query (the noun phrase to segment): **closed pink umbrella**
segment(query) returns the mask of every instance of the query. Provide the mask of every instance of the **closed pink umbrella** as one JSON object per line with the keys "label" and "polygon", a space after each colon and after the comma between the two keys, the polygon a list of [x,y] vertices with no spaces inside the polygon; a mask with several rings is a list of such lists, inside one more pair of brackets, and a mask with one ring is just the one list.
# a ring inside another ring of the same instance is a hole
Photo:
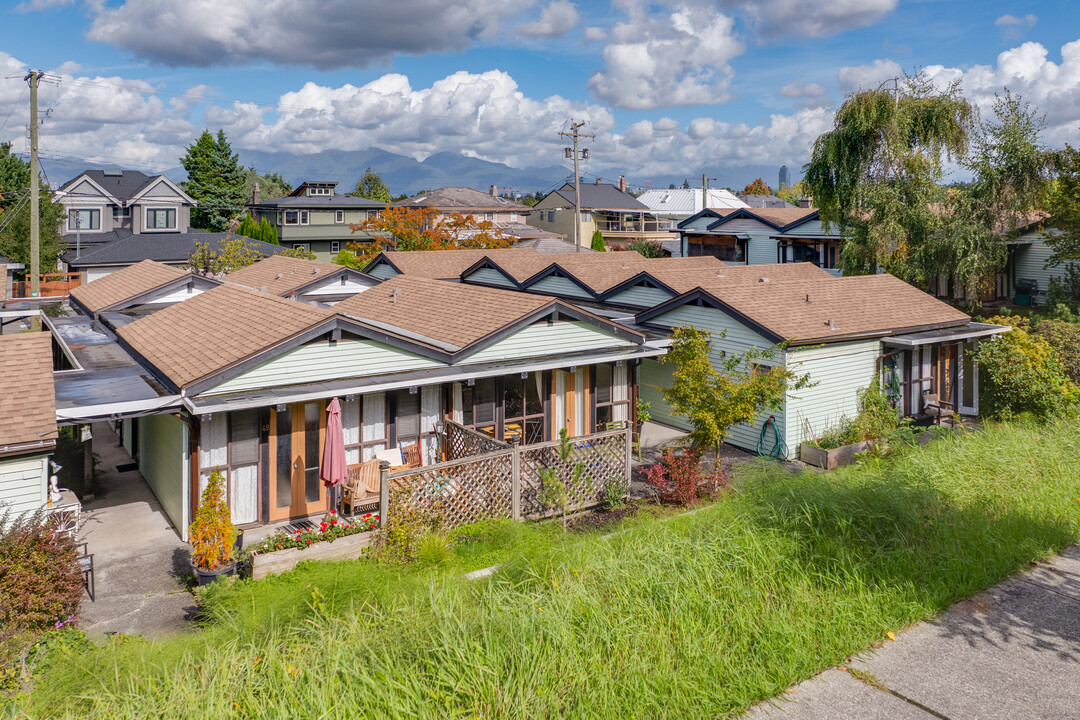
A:
{"label": "closed pink umbrella", "polygon": [[336,507],[337,489],[345,480],[347,475],[346,456],[340,404],[337,398],[333,398],[327,409],[328,415],[323,453],[320,468],[320,477],[323,481],[325,486],[331,489],[331,495],[330,500],[332,507]]}

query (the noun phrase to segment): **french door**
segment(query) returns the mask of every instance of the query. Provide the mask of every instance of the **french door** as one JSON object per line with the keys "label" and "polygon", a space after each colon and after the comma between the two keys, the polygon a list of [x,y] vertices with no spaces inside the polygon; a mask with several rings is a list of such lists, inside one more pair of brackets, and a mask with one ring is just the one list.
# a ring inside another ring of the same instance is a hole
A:
{"label": "french door", "polygon": [[269,502],[269,520],[274,521],[316,514],[326,509],[326,490],[319,476],[319,467],[325,435],[325,408],[322,401],[288,406],[283,411],[273,410],[271,418]]}

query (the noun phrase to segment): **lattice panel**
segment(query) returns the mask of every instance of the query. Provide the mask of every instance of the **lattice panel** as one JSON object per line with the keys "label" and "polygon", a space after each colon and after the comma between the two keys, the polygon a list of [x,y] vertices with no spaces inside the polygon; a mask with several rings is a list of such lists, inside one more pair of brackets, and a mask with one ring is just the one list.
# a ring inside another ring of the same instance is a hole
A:
{"label": "lattice panel", "polygon": [[624,433],[584,437],[572,440],[573,452],[569,460],[564,462],[560,459],[558,443],[522,447],[518,449],[520,456],[520,477],[521,509],[522,517],[541,517],[553,514],[554,509],[543,504],[540,499],[541,479],[539,471],[543,468],[557,468],[564,482],[572,481],[575,464],[583,463],[584,471],[581,481],[570,488],[570,510],[576,510],[596,505],[610,483],[615,483],[625,491],[628,480],[626,476],[626,438]]}
{"label": "lattice panel", "polygon": [[450,461],[476,456],[508,449],[509,445],[477,432],[451,421],[445,421],[444,426],[443,451],[445,460]]}
{"label": "lattice panel", "polygon": [[512,516],[512,488],[513,450],[509,449],[500,454],[492,454],[451,463],[443,463],[430,469],[418,468],[409,474],[391,479],[390,483],[407,488],[405,493],[391,493],[391,513],[400,511],[401,504],[425,513],[441,516],[444,527],[454,527],[492,517],[508,518]]}

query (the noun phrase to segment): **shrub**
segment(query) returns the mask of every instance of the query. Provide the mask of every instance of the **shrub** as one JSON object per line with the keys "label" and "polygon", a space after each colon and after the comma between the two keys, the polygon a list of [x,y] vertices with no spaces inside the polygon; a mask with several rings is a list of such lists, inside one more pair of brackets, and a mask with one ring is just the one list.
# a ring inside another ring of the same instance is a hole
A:
{"label": "shrub", "polygon": [[661,461],[643,470],[647,483],[654,488],[660,501],[682,505],[693,505],[703,494],[714,492],[727,486],[731,473],[716,466],[709,472],[703,472],[701,466],[702,454],[701,450],[683,449],[677,456],[670,446],[663,449]]}
{"label": "shrub", "polygon": [[561,512],[564,531],[568,525],[568,513],[573,499],[573,491],[582,486],[584,480],[586,494],[591,494],[593,490],[591,480],[584,475],[585,469],[583,463],[578,462],[573,465],[570,477],[566,478],[565,471],[572,458],[574,448],[569,438],[568,432],[564,427],[560,432],[560,444],[557,449],[559,465],[541,468],[537,471],[541,481],[539,491],[539,501],[543,505]]}
{"label": "shrub", "polygon": [[1080,383],[1080,324],[1055,319],[1042,321],[1033,329],[1034,334],[1043,339],[1054,349],[1068,376],[1075,383]]}
{"label": "shrub", "polygon": [[195,567],[203,570],[212,571],[226,566],[233,561],[233,549],[237,534],[236,529],[231,520],[230,510],[225,500],[224,487],[224,479],[220,472],[215,470],[209,477],[198,507],[195,518],[189,529],[189,535],[192,548],[192,561]]}
{"label": "shrub", "polygon": [[1064,265],[1065,271],[1063,278],[1051,278],[1047,296],[1047,305],[1051,307],[1063,304],[1070,308],[1075,309],[1080,305],[1080,269],[1071,262]]}
{"label": "shrub", "polygon": [[442,517],[436,511],[420,509],[412,506],[407,502],[409,489],[402,485],[391,489],[389,505],[393,512],[387,511],[384,525],[375,532],[369,554],[374,559],[382,563],[395,564],[405,564],[415,561],[426,536],[441,529],[442,525]]}
{"label": "shrub", "polygon": [[599,229],[598,229],[593,232],[591,243],[591,249],[595,251],[602,252],[606,251],[606,247],[603,235]]}
{"label": "shrub", "polygon": [[1044,338],[1029,332],[1030,324],[1026,318],[1015,316],[998,316],[988,319],[991,323],[1010,325],[1013,329],[991,341],[981,342],[974,356],[980,367],[981,392],[980,396],[982,411],[991,417],[1006,418],[1027,412],[1042,420],[1058,417],[1074,412],[1080,391],[1070,378],[1051,344]]}
{"label": "shrub", "polygon": [[44,629],[69,622],[77,615],[83,589],[81,572],[75,564],[76,552],[71,540],[67,535],[58,534],[44,512],[26,513],[13,519],[8,511],[0,515],[0,628]]}
{"label": "shrub", "polygon": [[664,257],[664,252],[662,247],[655,241],[643,239],[635,239],[629,243],[628,250],[635,251],[647,258],[659,258]]}

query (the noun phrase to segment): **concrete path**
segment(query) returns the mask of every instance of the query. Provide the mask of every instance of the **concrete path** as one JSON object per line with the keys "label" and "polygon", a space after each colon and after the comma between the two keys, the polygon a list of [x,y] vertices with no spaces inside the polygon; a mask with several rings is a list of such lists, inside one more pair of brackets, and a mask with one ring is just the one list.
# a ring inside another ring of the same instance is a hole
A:
{"label": "concrete path", "polygon": [[155,635],[189,629],[191,624],[186,620],[195,609],[194,599],[178,579],[190,571],[188,549],[169,522],[156,498],[137,470],[118,472],[116,467],[131,463],[131,458],[107,424],[100,423],[93,426],[93,450],[100,458],[99,474],[95,480],[95,498],[84,505],[84,523],[80,536],[94,556],[96,594],[93,603],[85,595],[81,610],[80,627],[90,635],[114,633]]}
{"label": "concrete path", "polygon": [[792,720],[897,718],[901,720],[1016,720],[1026,718],[1080,719],[1080,546],[1071,547],[1059,557],[950,608],[937,619],[914,626],[875,651],[856,656],[842,669],[831,669],[790,689],[771,703],[759,705],[744,717],[753,720]]}

